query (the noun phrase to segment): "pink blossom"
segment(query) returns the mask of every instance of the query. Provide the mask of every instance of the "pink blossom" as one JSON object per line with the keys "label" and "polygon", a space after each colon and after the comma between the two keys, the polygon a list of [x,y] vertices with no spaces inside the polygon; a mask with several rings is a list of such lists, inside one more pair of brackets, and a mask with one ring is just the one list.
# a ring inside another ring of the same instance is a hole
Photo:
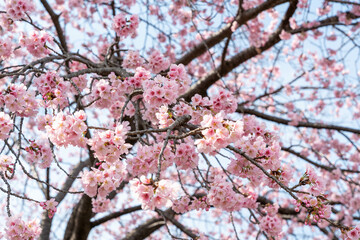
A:
{"label": "pink blossom", "polygon": [[21,18],[25,18],[27,13],[29,14],[35,10],[35,5],[33,1],[21,0],[5,0],[7,14],[14,20],[18,20]]}
{"label": "pink blossom", "polygon": [[180,186],[175,182],[165,179],[163,179],[158,182],[154,183],[149,179],[148,180],[145,176],[141,176],[140,179],[134,179],[130,181],[131,187],[131,191],[135,194],[142,204],[142,208],[146,210],[154,210],[155,208],[170,207],[172,206],[172,202],[177,196],[178,191],[180,190]]}
{"label": "pink blossom", "polygon": [[137,15],[133,15],[129,17],[131,18],[126,19],[124,14],[120,13],[121,14],[116,15],[113,20],[112,26],[115,32],[120,36],[124,37],[124,38],[130,35],[131,37],[135,37],[136,35],[136,31],[138,27],[139,23],[139,19]]}
{"label": "pink blossom", "polygon": [[26,47],[27,50],[35,57],[43,57],[51,53],[50,49],[47,46],[47,44],[51,44],[53,43],[53,39],[51,38],[49,34],[44,31],[34,31],[29,34],[31,35],[26,36],[23,34],[20,39],[20,44],[22,47]]}
{"label": "pink blossom", "polygon": [[40,206],[44,209],[48,211],[48,214],[49,218],[52,218],[57,210],[56,206],[58,205],[58,201],[57,203],[53,197],[52,199],[48,200],[45,202],[40,203]]}

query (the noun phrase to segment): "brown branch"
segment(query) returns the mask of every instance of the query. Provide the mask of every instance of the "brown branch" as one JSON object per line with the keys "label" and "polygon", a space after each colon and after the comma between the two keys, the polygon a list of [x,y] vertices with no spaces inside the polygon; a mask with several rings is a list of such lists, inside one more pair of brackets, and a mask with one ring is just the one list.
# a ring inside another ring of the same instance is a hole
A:
{"label": "brown branch", "polygon": [[[320,164],[315,162],[308,158],[293,150],[289,148],[286,148],[282,147],[281,149],[298,157],[315,166],[319,168],[321,168],[330,172],[336,170],[336,168]],[[340,169],[341,172],[356,173],[360,173],[360,171],[353,170],[347,169]]]}
{"label": "brown branch", "polygon": [[[299,212],[296,212],[294,208],[287,207],[283,207],[279,206],[278,213],[282,215],[293,215],[295,216],[299,214]],[[258,196],[257,201],[263,205],[269,204],[273,204],[273,201],[270,200],[262,196]]]}
{"label": "brown branch", "polygon": [[70,174],[63,185],[62,190],[62,192],[59,192],[55,198],[55,201],[59,203],[63,200],[66,195],[67,191],[69,191],[70,188],[78,175],[83,168],[89,165],[89,160],[84,161],[80,162],[72,169],[72,170]]}
{"label": "brown branch", "polygon": [[[337,16],[332,16],[320,21],[319,20],[319,24],[309,27],[300,27],[287,32],[294,34],[305,32],[310,30],[314,30],[319,28],[327,26],[344,25],[344,23],[340,23],[339,21],[339,17]],[[345,12],[347,18],[352,19],[356,19],[360,18],[360,16],[358,16],[350,12]]]}
{"label": "brown branch", "polygon": [[326,0],[329,2],[333,2],[337,3],[348,4],[360,6],[360,3],[350,2],[351,1],[337,0]]}
{"label": "brown branch", "polygon": [[162,215],[173,224],[179,229],[183,232],[188,236],[192,238],[193,239],[197,239],[198,237],[197,235],[192,232],[192,230],[191,230],[182,224],[173,217],[175,216],[170,216],[170,214],[165,212],[166,211],[157,210],[160,211],[161,211]]}
{"label": "brown branch", "polygon": [[91,222],[91,228],[93,228],[108,221],[112,220],[126,214],[134,212],[142,209],[140,204],[137,206],[136,206],[121,210],[121,211],[114,212],[97,220]]}
{"label": "brown branch", "polygon": [[63,240],[87,240],[87,237],[91,229],[91,224],[90,219],[92,216],[92,209],[91,198],[85,194],[81,197],[81,198],[79,202],[74,208],[67,225],[64,236]]}
{"label": "brown branch", "polygon": [[[360,134],[360,129],[357,129],[353,128],[334,125],[330,124],[318,123],[305,122],[301,121],[294,127],[305,127],[317,129],[326,129],[340,131],[351,132],[356,134]],[[274,116],[254,110],[255,109],[250,109],[238,106],[236,112],[240,113],[245,114],[253,115],[266,120],[278,123],[285,125],[290,125],[291,120],[286,119]]]}
{"label": "brown branch", "polygon": [[61,44],[62,49],[61,49],[63,53],[67,53],[68,52],[68,48],[66,43],[66,39],[63,31],[60,25],[59,20],[60,14],[55,14],[55,13],[52,8],[47,1],[48,0],[40,0],[43,5],[50,16],[52,21],[53,22],[58,36]]}
{"label": "brown branch", "polygon": [[66,75],[62,76],[64,78],[68,78],[77,77],[81,75],[92,73],[95,73],[104,76],[106,76],[113,72],[118,76],[125,77],[129,77],[132,75],[124,70],[118,67],[107,67],[101,66],[103,67],[82,69],[76,72],[73,72]]}
{"label": "brown branch", "polygon": [[[155,217],[148,220],[144,223],[136,227],[123,238],[123,240],[140,240],[144,239],[148,237],[154,232],[158,230],[160,228],[165,225],[165,223],[163,217]],[[163,212],[167,214],[167,216],[172,217],[176,214],[175,213],[171,208]]]}

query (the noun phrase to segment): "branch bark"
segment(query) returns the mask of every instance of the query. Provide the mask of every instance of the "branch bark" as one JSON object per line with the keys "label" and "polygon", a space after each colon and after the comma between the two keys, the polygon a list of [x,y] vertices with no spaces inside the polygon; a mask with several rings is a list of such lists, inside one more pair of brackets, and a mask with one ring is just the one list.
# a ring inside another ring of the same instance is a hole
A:
{"label": "branch bark", "polygon": [[91,224],[90,220],[92,216],[92,209],[91,198],[85,194],[81,197],[81,199],[74,209],[71,215],[69,220],[65,231],[64,240],[86,240],[89,233],[91,229]]}

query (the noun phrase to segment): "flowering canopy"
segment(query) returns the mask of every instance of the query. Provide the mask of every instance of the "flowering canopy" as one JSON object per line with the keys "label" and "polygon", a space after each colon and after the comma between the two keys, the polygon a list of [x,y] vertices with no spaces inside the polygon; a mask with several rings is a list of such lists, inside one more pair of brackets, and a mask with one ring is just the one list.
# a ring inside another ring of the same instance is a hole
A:
{"label": "flowering canopy", "polygon": [[292,239],[360,239],[359,213],[360,145],[360,83],[359,57],[360,37],[360,5],[357,1],[333,0],[230,0],[115,1],[111,0],[0,0],[0,179],[1,218],[6,224],[0,228],[0,238],[11,239],[215,239]]}

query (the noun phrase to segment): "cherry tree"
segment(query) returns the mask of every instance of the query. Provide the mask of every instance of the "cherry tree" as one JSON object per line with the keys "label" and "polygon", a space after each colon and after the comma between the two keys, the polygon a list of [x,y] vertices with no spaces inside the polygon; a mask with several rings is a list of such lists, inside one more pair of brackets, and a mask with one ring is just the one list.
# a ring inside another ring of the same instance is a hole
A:
{"label": "cherry tree", "polygon": [[0,0],[0,178],[1,219],[0,238],[9,239],[230,239],[360,239],[360,125],[360,71],[359,67],[360,31],[360,3],[355,0],[230,0],[174,0],[170,1],[100,0]]}

